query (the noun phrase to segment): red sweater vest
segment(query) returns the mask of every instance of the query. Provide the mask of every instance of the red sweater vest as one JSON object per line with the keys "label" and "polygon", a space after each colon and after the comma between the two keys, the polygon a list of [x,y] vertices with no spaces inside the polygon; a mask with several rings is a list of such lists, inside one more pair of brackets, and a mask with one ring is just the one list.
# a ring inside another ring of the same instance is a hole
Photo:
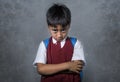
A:
{"label": "red sweater vest", "polygon": [[[69,38],[67,38],[64,46],[62,47],[64,48],[60,48],[55,44],[53,44],[52,39],[51,37],[50,40],[50,41],[48,45],[47,52],[47,64],[56,64],[66,62],[71,61],[73,53],[73,50],[74,48]],[[62,72],[52,75],[42,76],[41,78],[41,82],[81,82],[80,79],[80,75],[75,73],[71,73]]]}

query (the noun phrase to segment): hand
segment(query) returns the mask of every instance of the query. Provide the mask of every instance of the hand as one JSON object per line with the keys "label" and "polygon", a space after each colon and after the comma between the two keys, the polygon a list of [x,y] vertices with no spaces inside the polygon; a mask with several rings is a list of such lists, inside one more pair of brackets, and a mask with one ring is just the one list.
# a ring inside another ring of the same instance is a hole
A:
{"label": "hand", "polygon": [[80,72],[81,69],[82,71],[83,65],[83,61],[79,60],[73,60],[75,61],[68,62],[69,67],[69,71],[70,71],[78,73]]}

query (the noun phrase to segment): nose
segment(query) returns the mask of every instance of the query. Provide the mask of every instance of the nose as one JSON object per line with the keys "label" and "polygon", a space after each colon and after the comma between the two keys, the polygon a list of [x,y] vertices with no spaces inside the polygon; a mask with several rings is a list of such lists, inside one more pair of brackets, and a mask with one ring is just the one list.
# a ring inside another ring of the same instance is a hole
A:
{"label": "nose", "polygon": [[59,37],[63,36],[62,35],[61,31],[58,31],[57,36]]}

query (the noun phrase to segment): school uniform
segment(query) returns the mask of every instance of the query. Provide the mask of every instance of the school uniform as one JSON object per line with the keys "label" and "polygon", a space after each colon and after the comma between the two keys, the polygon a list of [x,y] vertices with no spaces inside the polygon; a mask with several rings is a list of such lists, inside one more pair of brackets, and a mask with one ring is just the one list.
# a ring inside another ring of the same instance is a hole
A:
{"label": "school uniform", "polygon": [[[60,43],[56,43],[58,42],[53,38],[51,37],[49,41],[48,47],[46,48],[44,43],[43,40],[40,44],[37,54],[36,58],[33,64],[36,65],[36,63],[52,64],[56,64],[66,62],[73,60],[81,60],[85,62],[84,54],[82,45],[81,44],[79,40],[77,40],[74,46],[72,44],[69,37],[67,37],[62,41]],[[51,75],[41,76],[41,82],[79,82],[81,81],[80,74],[75,73],[71,73],[67,70],[63,71],[62,72]]]}

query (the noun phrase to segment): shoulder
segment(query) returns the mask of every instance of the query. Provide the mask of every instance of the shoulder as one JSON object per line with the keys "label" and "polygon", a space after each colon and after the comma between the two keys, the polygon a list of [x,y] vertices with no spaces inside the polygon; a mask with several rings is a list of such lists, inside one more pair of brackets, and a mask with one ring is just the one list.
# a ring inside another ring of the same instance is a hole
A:
{"label": "shoulder", "polygon": [[49,44],[49,38],[45,38],[47,39],[43,39],[39,44],[39,47],[44,48],[42,47],[46,48],[47,44],[48,42]]}
{"label": "shoulder", "polygon": [[45,47],[44,41],[41,41],[39,45],[39,47],[43,48],[44,47]]}
{"label": "shoulder", "polygon": [[83,43],[81,42],[82,41],[77,39],[75,46],[75,47],[79,48],[77,47],[82,48],[83,48]]}
{"label": "shoulder", "polygon": [[42,41],[44,44],[46,48],[47,48],[50,41],[50,38],[47,38]]}
{"label": "shoulder", "polygon": [[79,38],[73,37],[69,37],[73,45],[76,46],[80,45],[81,47],[82,43],[81,40],[77,39]]}
{"label": "shoulder", "polygon": [[70,40],[73,46],[74,47],[77,41],[77,38],[75,37],[69,37]]}
{"label": "shoulder", "polygon": [[70,40],[75,41],[77,41],[77,38],[75,37],[70,37],[69,36]]}

